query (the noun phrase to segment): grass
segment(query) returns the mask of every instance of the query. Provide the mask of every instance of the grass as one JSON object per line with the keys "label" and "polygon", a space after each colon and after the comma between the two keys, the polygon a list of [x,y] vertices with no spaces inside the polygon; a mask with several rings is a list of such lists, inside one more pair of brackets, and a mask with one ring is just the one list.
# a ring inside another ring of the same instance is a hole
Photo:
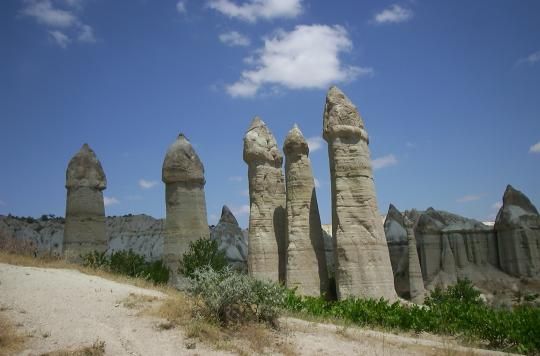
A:
{"label": "grass", "polygon": [[59,350],[43,354],[40,356],[101,356],[105,355],[105,342],[97,340],[91,345],[83,347],[77,349],[69,350]]}
{"label": "grass", "polygon": [[4,315],[0,314],[0,355],[11,355],[23,349],[26,337],[17,332],[14,326],[10,320]]}

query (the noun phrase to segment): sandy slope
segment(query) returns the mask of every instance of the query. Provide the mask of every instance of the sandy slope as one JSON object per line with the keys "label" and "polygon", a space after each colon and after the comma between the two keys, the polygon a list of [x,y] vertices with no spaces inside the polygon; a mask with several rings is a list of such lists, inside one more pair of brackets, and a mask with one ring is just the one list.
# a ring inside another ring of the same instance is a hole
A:
{"label": "sandy slope", "polygon": [[[132,293],[165,298],[161,293],[115,282],[71,270],[38,268],[14,266],[0,263],[0,310],[16,323],[22,331],[32,336],[23,354],[32,355],[55,350],[90,345],[97,339],[105,341],[107,355],[163,355],[196,354],[202,355],[223,354],[223,351],[213,351],[198,341],[196,349],[187,349],[189,342],[179,329],[161,330],[155,327],[161,320],[151,317],[138,315],[136,310],[125,308],[120,302]],[[483,351],[461,348],[436,338],[426,340],[352,328],[346,330],[332,325],[317,324],[284,317],[281,322],[282,328],[276,337],[289,344],[298,354],[311,355],[387,355],[464,354],[489,354]]]}

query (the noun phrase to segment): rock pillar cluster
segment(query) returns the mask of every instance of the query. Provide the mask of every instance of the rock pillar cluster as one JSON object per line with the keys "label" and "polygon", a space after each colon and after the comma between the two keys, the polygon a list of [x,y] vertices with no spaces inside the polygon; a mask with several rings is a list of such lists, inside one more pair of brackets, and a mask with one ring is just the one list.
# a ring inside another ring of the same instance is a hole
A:
{"label": "rock pillar cluster", "polygon": [[323,124],[323,137],[328,143],[332,190],[332,213],[333,235],[336,246],[336,284],[338,299],[353,296],[371,298],[385,298],[394,301],[397,297],[394,287],[392,269],[382,223],[377,206],[368,145],[368,136],[361,118],[356,108],[338,88],[332,87],[327,93]]}
{"label": "rock pillar cluster", "polygon": [[256,278],[274,281],[284,281],[285,275],[286,254],[285,250],[286,228],[286,207],[285,184],[282,168],[283,159],[273,135],[262,120],[256,117],[252,122],[244,137],[243,159],[248,166],[250,209],[248,247],[248,270],[251,275]]}
{"label": "rock pillar cluster", "polygon": [[308,156],[309,152],[308,145],[297,125],[289,132],[285,140],[283,149],[286,158],[285,167],[286,184],[287,236],[287,256],[286,283],[289,288],[297,288],[297,292],[302,295],[317,296],[328,292],[328,276],[322,230],[310,160]]}
{"label": "rock pillar cluster", "polygon": [[188,251],[190,242],[203,238],[209,238],[209,229],[207,221],[207,214],[204,188],[205,182],[203,165],[191,144],[184,135],[180,134],[176,140],[168,149],[162,167],[162,180],[165,184],[166,214],[163,252],[164,252],[163,260],[171,270],[173,278],[175,277],[183,254]]}
{"label": "rock pillar cluster", "polygon": [[95,251],[102,252],[106,251],[108,242],[106,233],[104,201],[102,191],[106,188],[107,182],[103,169],[93,150],[85,143],[78,153],[70,160],[66,173],[67,200],[66,207],[66,216],[63,245],[63,253],[67,260],[80,261],[80,255]]}

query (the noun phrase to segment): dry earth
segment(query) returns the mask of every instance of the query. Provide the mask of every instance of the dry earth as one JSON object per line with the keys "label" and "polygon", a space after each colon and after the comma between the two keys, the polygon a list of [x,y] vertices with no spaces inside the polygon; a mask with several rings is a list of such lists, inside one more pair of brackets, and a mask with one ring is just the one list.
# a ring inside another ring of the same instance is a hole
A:
{"label": "dry earth", "polygon": [[[21,355],[35,355],[63,349],[75,349],[91,345],[97,340],[104,341],[107,355],[197,355],[227,354],[227,351],[213,349],[211,345],[188,338],[182,330],[175,328],[167,330],[158,327],[164,320],[140,313],[137,309],[130,308],[123,303],[131,294],[155,297],[154,303],[159,303],[168,296],[156,290],[144,289],[81,273],[75,270],[16,266],[0,263],[0,313],[10,319],[20,332],[29,336]],[[286,353],[305,355],[436,355],[481,355],[498,353],[456,346],[455,342],[432,336],[425,338],[397,335],[357,328],[315,323],[291,318],[282,318],[280,331],[273,333],[274,341],[288,345]]]}

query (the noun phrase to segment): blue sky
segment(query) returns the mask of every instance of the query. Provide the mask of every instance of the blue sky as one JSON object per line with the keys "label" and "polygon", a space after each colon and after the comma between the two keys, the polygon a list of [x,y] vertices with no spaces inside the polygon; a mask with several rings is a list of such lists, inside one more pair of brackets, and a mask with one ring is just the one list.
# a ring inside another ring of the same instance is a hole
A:
{"label": "blue sky", "polygon": [[309,140],[323,223],[330,223],[330,192],[327,147],[321,136],[325,90],[336,83],[359,108],[369,132],[379,207],[383,214],[391,202],[401,209],[434,207],[482,220],[493,219],[507,183],[525,192],[538,207],[540,200],[540,1],[433,1],[177,0],[148,1],[62,0],[7,0],[0,2],[0,214],[30,215],[65,214],[65,171],[68,161],[86,141],[95,150],[107,174],[106,214],[144,213],[163,218],[165,210],[161,166],[167,148],[181,131],[191,140],[206,168],[206,193],[209,223],[217,222],[223,203],[230,206],[243,227],[248,220],[247,167],[242,159],[242,138],[254,115],[262,116],[281,146],[288,131],[296,122]]}

